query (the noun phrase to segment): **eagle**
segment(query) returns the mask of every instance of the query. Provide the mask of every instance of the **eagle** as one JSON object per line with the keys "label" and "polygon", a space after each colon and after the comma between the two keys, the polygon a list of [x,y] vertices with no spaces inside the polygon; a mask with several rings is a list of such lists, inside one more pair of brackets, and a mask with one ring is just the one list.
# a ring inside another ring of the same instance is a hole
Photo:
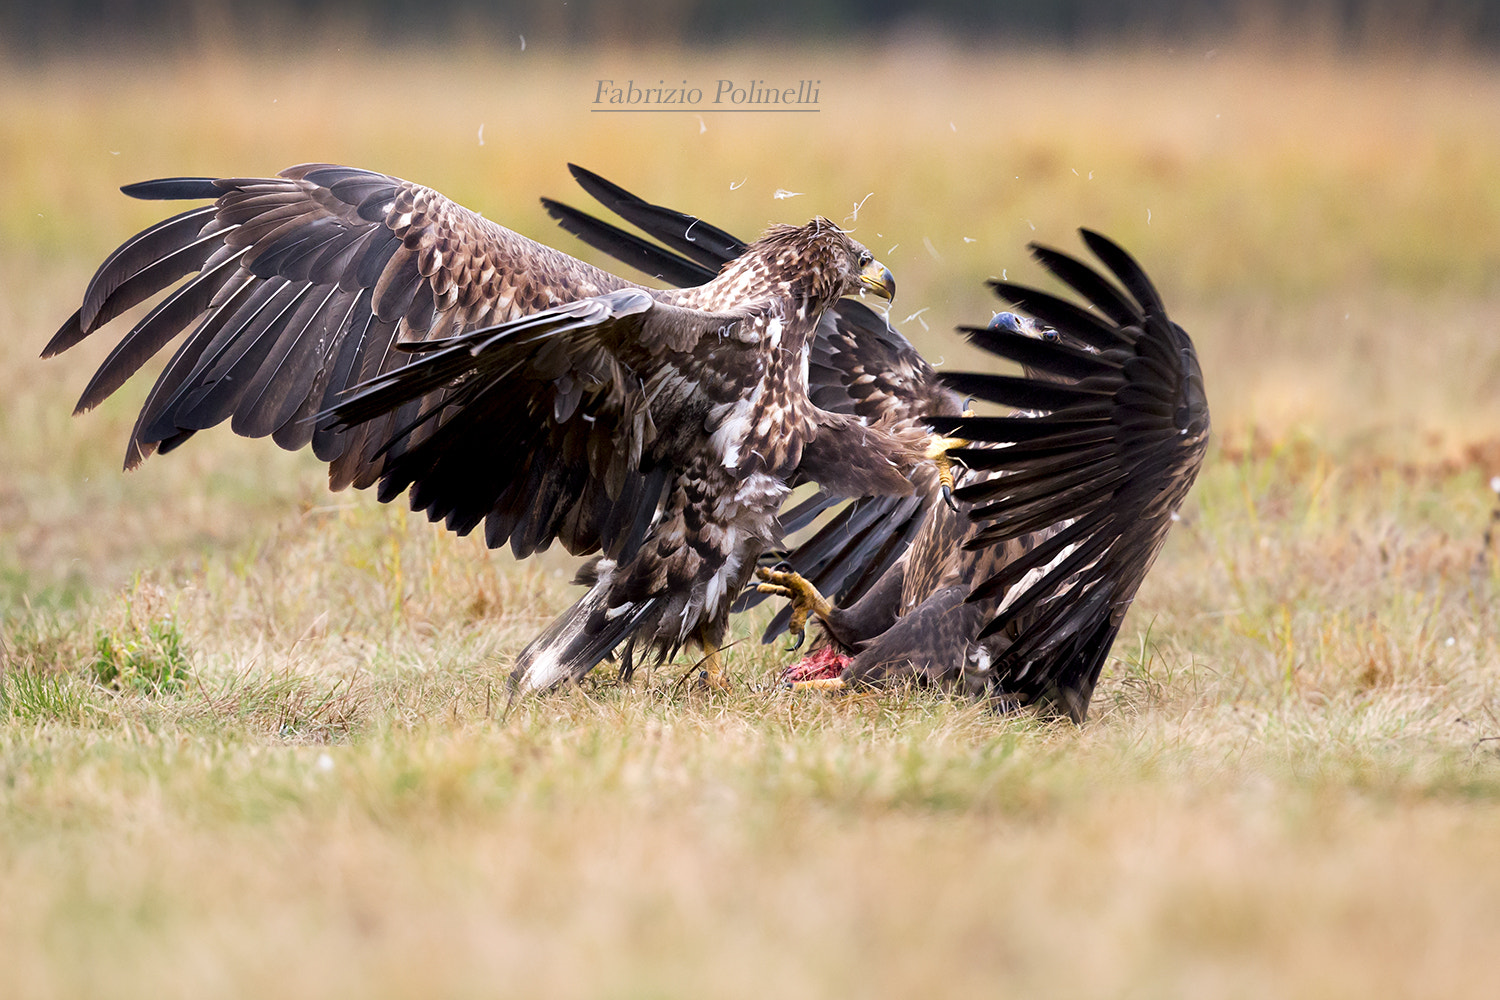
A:
{"label": "eagle", "polygon": [[[638,653],[667,659],[685,647],[703,650],[703,681],[724,684],[720,651],[732,607],[765,553],[783,542],[782,506],[795,485],[812,481],[830,496],[911,498],[917,481],[936,476],[945,444],[921,423],[869,419],[864,374],[824,372],[831,337],[881,336],[884,324],[849,295],[894,296],[894,278],[872,253],[827,219],[772,228],[690,285],[662,290],[633,283],[506,229],[426,187],[365,169],[306,163],[270,177],[176,177],[128,185],[122,192],[139,199],[205,201],[134,235],[106,258],[42,356],[62,353],[131,307],[167,292],[117,343],[82,392],[75,413],[97,406],[172,341],[183,336],[145,400],[126,447],[127,470],[228,419],[233,432],[311,451],[327,465],[332,489],[375,487],[382,502],[408,494],[411,506],[462,536],[483,525],[485,541],[525,557],[558,541],[569,553],[594,556],[579,576],[590,589],[520,653],[512,675],[514,691],[540,691],[582,676],[618,649],[627,675]],[[905,378],[897,363],[880,377]]]}
{"label": "eagle", "polygon": [[[1086,308],[1047,292],[996,279],[989,284],[999,296],[1030,315],[1000,312],[986,326],[959,328],[978,348],[1022,366],[1021,376],[976,372],[938,374],[898,333],[855,308],[832,311],[814,345],[813,399],[860,415],[875,427],[919,427],[946,438],[938,462],[959,461],[959,485],[928,467],[918,469],[911,496],[857,497],[797,546],[756,571],[762,583],[738,605],[746,608],[769,593],[793,599],[765,631],[766,642],[788,629],[800,636],[810,615],[823,632],[812,654],[786,674],[798,687],[841,687],[909,677],[984,695],[1001,708],[1039,705],[1082,723],[1103,665],[1144,576],[1160,550],[1204,459],[1211,424],[1200,365],[1190,336],[1169,318],[1159,293],[1137,261],[1111,240],[1085,228],[1083,242],[1115,280],[1067,253],[1033,243],[1036,260],[1086,301]],[[658,278],[684,286],[703,281],[750,246],[692,216],[646,202],[598,176],[573,168],[584,189],[610,210],[659,242],[654,243],[560,202],[543,201],[561,224],[587,242]],[[802,528],[846,498],[827,488],[782,516],[787,531]],[[974,397],[1011,408],[1007,416],[977,416],[967,408]]]}

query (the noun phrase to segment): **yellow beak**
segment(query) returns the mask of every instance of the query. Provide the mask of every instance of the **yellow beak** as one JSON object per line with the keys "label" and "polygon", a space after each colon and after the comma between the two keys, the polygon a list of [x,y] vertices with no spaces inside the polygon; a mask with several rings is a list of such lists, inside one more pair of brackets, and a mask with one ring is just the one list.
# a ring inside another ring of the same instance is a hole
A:
{"label": "yellow beak", "polygon": [[885,299],[893,300],[896,288],[894,278],[890,270],[878,261],[873,261],[861,271],[860,281],[864,288]]}

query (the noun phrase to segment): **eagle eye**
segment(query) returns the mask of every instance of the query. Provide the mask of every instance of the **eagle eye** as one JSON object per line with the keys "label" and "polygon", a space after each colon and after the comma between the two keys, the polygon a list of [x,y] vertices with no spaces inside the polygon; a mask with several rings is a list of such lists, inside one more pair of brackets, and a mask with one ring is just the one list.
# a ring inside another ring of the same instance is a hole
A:
{"label": "eagle eye", "polygon": [[873,255],[870,251],[866,250],[859,255],[858,264],[861,268],[867,266],[873,262]]}

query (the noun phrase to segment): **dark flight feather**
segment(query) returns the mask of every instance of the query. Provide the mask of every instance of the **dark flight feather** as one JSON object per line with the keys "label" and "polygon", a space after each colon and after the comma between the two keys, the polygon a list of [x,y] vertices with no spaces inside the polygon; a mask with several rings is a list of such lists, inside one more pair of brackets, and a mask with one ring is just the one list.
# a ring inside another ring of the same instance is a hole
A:
{"label": "dark flight feather", "polygon": [[[1105,237],[1084,229],[1082,238],[1124,290],[1081,262],[1056,251],[1037,248],[1038,259],[1088,300],[1109,323],[1074,306],[1060,307],[1056,298],[1007,283],[995,283],[996,291],[1055,327],[1062,337],[1100,349],[1119,362],[1113,374],[1094,372],[1084,384],[1110,398],[1112,438],[1084,448],[1069,461],[1064,455],[1038,463],[1034,445],[1049,438],[1018,432],[1031,418],[1067,427],[1072,421],[1100,419],[1094,398],[1056,396],[1040,416],[978,419],[958,425],[972,446],[964,452],[985,465],[989,477],[960,491],[964,499],[981,504],[971,510],[976,527],[966,546],[976,549],[1037,533],[1048,537],[972,587],[971,602],[1009,600],[980,632],[980,638],[1007,638],[991,667],[995,689],[1026,700],[1050,697],[1077,719],[1085,709],[1110,644],[1200,467],[1208,438],[1209,419],[1199,366],[1188,336],[1167,317],[1157,290],[1134,259]],[[966,383],[981,397],[1006,404],[1015,394],[1008,389],[985,396],[983,379]]]}

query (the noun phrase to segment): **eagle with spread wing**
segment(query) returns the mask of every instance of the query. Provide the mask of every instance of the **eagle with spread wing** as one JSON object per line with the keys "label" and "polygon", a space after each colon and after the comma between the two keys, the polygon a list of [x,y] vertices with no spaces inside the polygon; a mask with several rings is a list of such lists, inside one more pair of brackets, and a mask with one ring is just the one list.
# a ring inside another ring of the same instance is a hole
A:
{"label": "eagle with spread wing", "polygon": [[[912,496],[859,497],[759,575],[763,583],[741,608],[770,593],[793,598],[765,632],[767,642],[788,628],[799,635],[809,615],[823,626],[820,646],[787,674],[800,686],[841,686],[909,676],[987,694],[1000,706],[1049,705],[1082,723],[1106,657],[1136,593],[1202,463],[1210,419],[1195,348],[1184,330],[1169,319],[1159,294],[1139,264],[1111,240],[1084,229],[1083,240],[1116,281],[1065,253],[1033,244],[1037,260],[1089,303],[1086,309],[1046,292],[993,280],[994,291],[1031,316],[1000,313],[984,328],[961,328],[979,348],[1022,365],[1021,377],[970,372],[939,375],[897,333],[856,302],[829,311],[813,345],[812,398],[882,428],[920,426],[963,446],[943,456],[963,462],[958,490],[929,466],[917,472]],[[544,202],[563,227],[627,263],[677,285],[695,285],[748,249],[745,243],[692,217],[647,202],[589,172],[572,168],[581,185],[607,208],[661,242],[653,243],[562,203]],[[827,487],[783,516],[787,530],[803,528],[844,498]],[[980,417],[966,411],[965,394],[1012,408],[1010,415]]]}
{"label": "eagle with spread wing", "polygon": [[[636,285],[495,224],[425,187],[362,169],[312,163],[266,178],[171,178],[127,186],[124,193],[149,200],[211,200],[142,231],[107,257],[43,357],[64,351],[135,305],[172,288],[120,341],[82,392],[79,412],[99,404],[167,344],[186,333],[147,396],[126,448],[127,469],[227,419],[234,432],[312,451],[328,465],[332,488],[376,486],[383,502],[408,492],[412,507],[463,535],[483,524],[486,541],[524,557],[557,541],[574,554],[598,553],[582,574],[590,590],[521,652],[512,676],[519,690],[539,690],[581,676],[621,646],[627,673],[638,648],[664,659],[686,645],[704,649],[708,681],[722,684],[719,652],[731,607],[767,549],[781,543],[780,508],[795,484],[816,481],[829,496],[911,497],[914,479],[934,475],[932,436],[923,424],[870,420],[859,411],[860,385],[820,399],[810,372],[828,361],[830,328],[845,338],[885,326],[845,297],[866,291],[890,298],[894,279],[870,252],[826,219],[772,229],[687,287],[662,290]],[[899,365],[874,378],[901,378]]]}

